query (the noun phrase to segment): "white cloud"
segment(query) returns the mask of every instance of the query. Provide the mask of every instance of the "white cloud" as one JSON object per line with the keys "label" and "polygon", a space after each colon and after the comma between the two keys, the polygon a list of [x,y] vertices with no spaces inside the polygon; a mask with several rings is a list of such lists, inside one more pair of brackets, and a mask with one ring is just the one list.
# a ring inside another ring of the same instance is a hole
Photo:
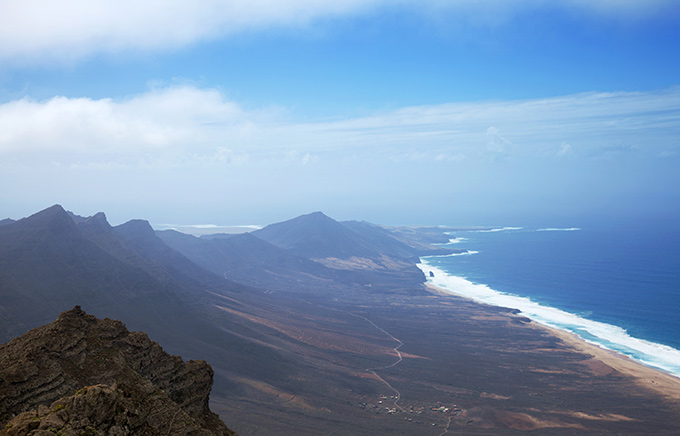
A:
{"label": "white cloud", "polygon": [[3,0],[0,4],[0,59],[47,63],[64,60],[76,60],[95,53],[116,53],[129,50],[168,50],[207,40],[213,40],[237,33],[278,27],[291,28],[305,26],[317,20],[361,14],[392,7],[405,7],[440,20],[444,17],[491,24],[509,19],[517,12],[540,6],[566,7],[590,14],[631,18],[635,19],[675,5],[673,0],[604,0],[600,1],[580,0],[525,0],[509,2],[505,0],[464,0],[454,1],[432,0],[334,0],[249,0],[175,0],[170,3],[162,0],[103,0],[99,1],[83,0]]}
{"label": "white cloud", "polygon": [[355,13],[371,7],[383,0],[340,0],[331,2],[323,0],[248,0],[201,0],[197,1],[177,0],[170,2],[159,0],[108,0],[101,1],[79,0],[66,0],[58,2],[50,0],[4,0],[0,5],[0,58],[47,57],[47,62],[60,57],[76,58],[96,52],[116,52],[129,49],[163,49],[179,47],[202,40],[212,39],[239,32],[276,26],[302,26],[317,18]]}
{"label": "white cloud", "polygon": [[124,100],[55,97],[46,101],[37,101],[26,98],[0,105],[0,119],[4,128],[0,130],[0,151],[6,153],[47,152],[70,153],[77,152],[91,154],[103,153],[126,154],[186,147],[192,143],[212,145],[221,140],[214,133],[217,124],[221,133],[229,133],[229,138],[233,140],[246,133],[251,122],[258,121],[259,114],[255,112],[249,113],[247,118],[239,106],[227,100],[217,90],[204,90],[188,86],[182,86],[150,91],[144,94]]}
{"label": "white cloud", "polygon": [[603,150],[628,144],[640,153],[655,156],[676,150],[680,121],[680,87],[654,92],[587,93],[546,99],[493,102],[462,103],[409,107],[365,117],[332,121],[297,122],[281,111],[247,110],[214,89],[200,89],[190,85],[151,90],[140,95],[120,100],[57,97],[44,101],[25,99],[0,104],[0,154],[6,162],[52,161],[66,165],[100,163],[140,166],[237,165],[313,165],[319,162],[370,158],[399,162],[412,161],[455,162],[494,156],[525,158],[570,155],[576,146],[580,156],[595,156]]}

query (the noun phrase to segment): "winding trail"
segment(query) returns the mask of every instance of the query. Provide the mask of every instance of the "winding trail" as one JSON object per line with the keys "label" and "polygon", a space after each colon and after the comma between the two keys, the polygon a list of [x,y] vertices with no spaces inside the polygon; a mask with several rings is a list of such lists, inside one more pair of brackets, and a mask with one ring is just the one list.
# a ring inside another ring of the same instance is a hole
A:
{"label": "winding trail", "polygon": [[[375,372],[379,370],[391,368],[400,363],[403,359],[402,353],[398,349],[404,345],[403,342],[376,324],[371,320],[363,316],[333,308],[328,308],[330,309],[342,312],[363,320],[369,323],[375,328],[399,344],[393,349],[399,359],[390,365],[379,367],[365,369],[365,371],[372,374],[396,394],[393,406],[403,412],[406,412],[398,403],[401,398],[401,393],[382,377]],[[446,426],[442,432],[436,436],[442,436],[448,433],[453,420],[453,416],[448,416]]]}
{"label": "winding trail", "polygon": [[365,317],[345,310],[324,306],[299,299],[301,301],[307,304],[313,305],[345,314],[361,319],[369,323],[376,329],[399,344],[393,349],[398,360],[389,365],[378,367],[364,369],[364,371],[371,373],[381,382],[393,392],[395,393],[395,398],[393,402],[394,407],[405,413],[405,411],[398,403],[401,398],[401,393],[375,371],[392,368],[402,362],[403,358],[402,354],[399,350],[404,344],[403,342],[376,324],[371,320]]}
{"label": "winding trail", "polygon": [[[393,386],[376,372],[377,371],[392,368],[403,361],[403,355],[399,350],[404,344],[401,340],[397,338],[367,317],[344,310],[326,306],[299,299],[301,301],[307,304],[316,306],[342,313],[362,320],[366,322],[398,344],[393,350],[397,358],[395,362],[385,366],[369,368],[363,370],[374,375],[374,377],[396,394],[393,402],[394,408],[399,410],[404,413],[407,411],[397,403],[401,400],[401,393]],[[436,436],[443,436],[449,433],[450,427],[453,421],[453,417],[448,415],[445,429]],[[335,431],[328,435],[329,436],[335,433]],[[433,386],[436,390],[442,390],[437,388]]]}
{"label": "winding trail", "polygon": [[[399,350],[399,348],[403,346],[403,342],[382,328],[366,317],[345,311],[340,311],[364,320],[369,323],[375,328],[399,344],[393,349],[399,359],[395,362],[386,366],[365,369],[366,372],[370,372],[372,374],[396,394],[393,406],[403,412],[406,412],[398,403],[401,398],[401,393],[382,377],[375,372],[379,370],[391,368],[397,365],[403,360],[403,356]],[[447,419],[446,426],[442,432],[436,436],[442,436],[448,433],[453,419],[450,415]]]}
{"label": "winding trail", "polygon": [[381,370],[391,368],[402,362],[403,358],[399,348],[403,346],[403,342],[382,328],[366,317],[348,312],[344,312],[350,315],[364,320],[371,324],[374,327],[399,344],[393,349],[399,360],[389,365],[380,367],[366,368],[365,371],[371,373],[391,390],[395,393],[394,406],[404,413],[404,410],[398,403],[401,398],[401,393],[382,377],[376,373],[377,370]]}

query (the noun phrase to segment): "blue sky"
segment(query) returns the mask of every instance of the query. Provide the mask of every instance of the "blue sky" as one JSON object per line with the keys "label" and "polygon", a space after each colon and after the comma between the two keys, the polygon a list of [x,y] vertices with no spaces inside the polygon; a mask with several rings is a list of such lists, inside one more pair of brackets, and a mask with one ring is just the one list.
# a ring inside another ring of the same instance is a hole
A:
{"label": "blue sky", "polygon": [[104,210],[113,223],[143,217],[155,224],[267,224],[319,209],[338,219],[363,219],[384,224],[496,224],[579,225],[590,218],[676,219],[680,218],[680,6],[676,1],[494,0],[471,1],[289,0],[174,2],[172,9],[159,0],[114,2],[7,0],[0,7],[0,213],[16,219],[58,202],[82,216]]}

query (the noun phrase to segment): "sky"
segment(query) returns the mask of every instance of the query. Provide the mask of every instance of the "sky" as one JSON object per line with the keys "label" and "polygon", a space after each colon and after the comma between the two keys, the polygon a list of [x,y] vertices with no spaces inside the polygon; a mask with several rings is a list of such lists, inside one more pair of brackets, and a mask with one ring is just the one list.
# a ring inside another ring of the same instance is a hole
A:
{"label": "sky", "polygon": [[0,217],[21,218],[57,203],[84,217],[103,210],[113,225],[141,217],[156,225],[264,225],[319,210],[338,220],[356,219],[391,225],[501,225],[578,226],[589,220],[680,221],[680,31],[680,3],[674,0],[417,0],[317,0],[91,1],[5,0],[0,3]]}

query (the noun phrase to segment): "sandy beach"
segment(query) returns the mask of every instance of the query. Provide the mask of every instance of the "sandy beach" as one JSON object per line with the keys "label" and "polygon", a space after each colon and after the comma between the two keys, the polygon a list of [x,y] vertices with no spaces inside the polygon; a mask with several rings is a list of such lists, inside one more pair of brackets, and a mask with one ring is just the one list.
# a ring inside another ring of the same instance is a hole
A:
{"label": "sandy beach", "polygon": [[[587,342],[575,334],[536,322],[531,320],[525,327],[545,331],[558,338],[567,346],[575,350],[592,356],[592,361],[587,364],[595,374],[605,375],[614,371],[631,376],[638,385],[661,394],[671,400],[680,404],[680,379],[662,370],[645,365],[615,351],[609,350]],[[454,295],[459,298],[463,298],[476,304],[483,304],[428,283],[426,287],[434,294],[444,296]]]}
{"label": "sandy beach", "polygon": [[[653,390],[662,394],[680,403],[680,379],[661,370],[647,366],[617,352],[605,349],[587,342],[580,338],[574,334],[550,327],[539,324],[534,322],[534,327],[548,330],[552,334],[558,337],[568,345],[579,351],[592,355],[594,359],[603,363],[614,370],[632,376],[639,385]],[[599,370],[607,370],[605,368]]]}

